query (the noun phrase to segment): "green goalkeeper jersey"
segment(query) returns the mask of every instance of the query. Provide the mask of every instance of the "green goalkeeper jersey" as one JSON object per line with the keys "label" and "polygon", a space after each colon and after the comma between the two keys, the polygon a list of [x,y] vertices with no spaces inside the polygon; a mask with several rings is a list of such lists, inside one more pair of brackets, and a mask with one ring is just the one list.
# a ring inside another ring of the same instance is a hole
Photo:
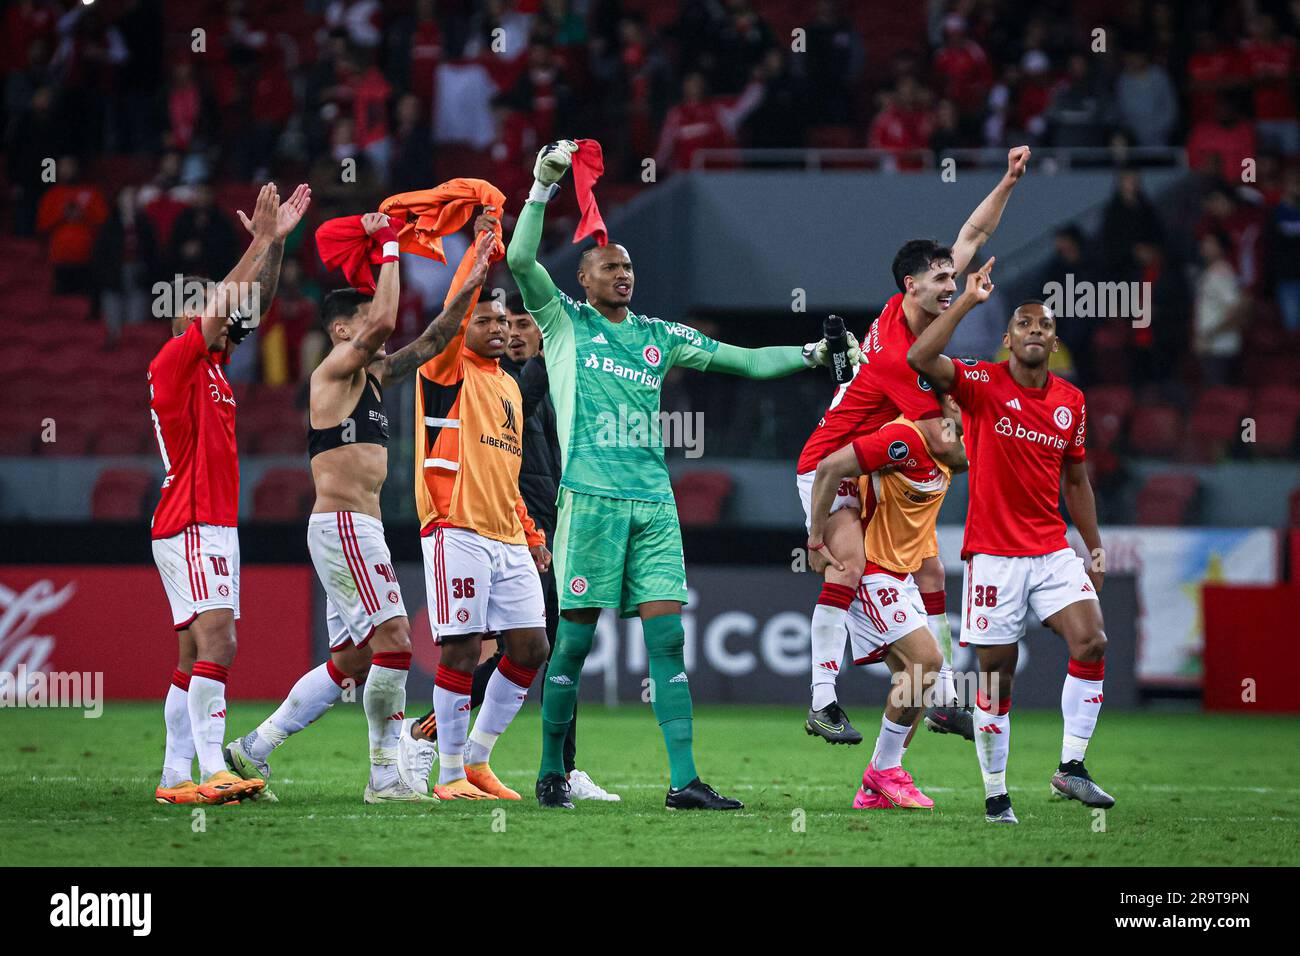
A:
{"label": "green goalkeeper jersey", "polygon": [[622,323],[612,323],[588,304],[576,302],[557,288],[550,301],[540,308],[530,310],[542,331],[552,400],[555,406],[563,472],[561,486],[584,494],[658,502],[673,502],[662,438],[660,394],[665,373],[675,365],[705,370],[717,349],[719,343],[685,325],[630,313]]}
{"label": "green goalkeeper jersey", "polygon": [[665,373],[675,365],[762,379],[783,376],[806,367],[801,350],[794,345],[749,349],[718,342],[686,325],[631,313],[621,322],[612,322],[587,303],[578,303],[557,288],[536,259],[544,212],[543,203],[528,202],[521,213],[508,249],[508,262],[527,307],[542,331],[551,395],[556,410],[563,474],[560,485],[575,492],[611,498],[667,503],[674,501],[664,455],[659,397]]}

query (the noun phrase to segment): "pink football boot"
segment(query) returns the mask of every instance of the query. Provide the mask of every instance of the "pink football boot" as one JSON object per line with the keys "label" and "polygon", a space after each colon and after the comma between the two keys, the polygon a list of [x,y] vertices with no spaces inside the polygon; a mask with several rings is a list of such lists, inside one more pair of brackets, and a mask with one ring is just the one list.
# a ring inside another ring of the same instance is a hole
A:
{"label": "pink football boot", "polygon": [[863,774],[863,788],[876,791],[895,807],[909,809],[933,809],[934,802],[916,787],[910,774],[900,767],[883,770],[877,770],[872,762]]}
{"label": "pink football boot", "polygon": [[894,806],[887,799],[877,792],[867,790],[860,786],[851,805],[855,809],[889,809]]}

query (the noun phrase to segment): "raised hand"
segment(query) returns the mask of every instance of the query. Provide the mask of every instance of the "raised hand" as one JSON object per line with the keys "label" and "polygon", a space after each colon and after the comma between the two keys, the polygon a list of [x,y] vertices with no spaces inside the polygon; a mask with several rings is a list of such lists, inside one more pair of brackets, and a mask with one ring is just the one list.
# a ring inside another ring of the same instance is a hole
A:
{"label": "raised hand", "polygon": [[276,236],[280,239],[286,238],[300,222],[311,202],[311,190],[309,185],[304,183],[298,185],[289,198],[279,206],[277,213]]}
{"label": "raised hand", "polygon": [[389,218],[386,214],[376,212],[364,214],[361,218],[361,223],[367,235],[373,235],[380,230],[391,225]]}
{"label": "raised hand", "polygon": [[544,186],[549,186],[559,181],[571,165],[572,157],[578,150],[577,144],[570,140],[560,140],[546,145],[538,153],[534,168],[534,178]]}
{"label": "raised hand", "polygon": [[1008,164],[1007,177],[1014,181],[1019,179],[1026,171],[1031,152],[1029,146],[1019,146],[1011,149],[1008,154]]}
{"label": "raised hand", "polygon": [[483,206],[483,212],[475,219],[474,228],[474,234],[476,238],[483,232],[495,232],[495,228],[499,223],[498,217],[493,214],[497,211],[495,206]]}
{"label": "raised hand", "polygon": [[238,217],[248,232],[256,238],[276,239],[276,227],[279,206],[278,191],[274,183],[267,183],[260,189],[251,219],[241,210],[237,210]]}
{"label": "raised hand", "polygon": [[990,274],[996,257],[991,257],[980,269],[967,275],[965,292],[981,303],[987,301],[995,287],[990,278]]}

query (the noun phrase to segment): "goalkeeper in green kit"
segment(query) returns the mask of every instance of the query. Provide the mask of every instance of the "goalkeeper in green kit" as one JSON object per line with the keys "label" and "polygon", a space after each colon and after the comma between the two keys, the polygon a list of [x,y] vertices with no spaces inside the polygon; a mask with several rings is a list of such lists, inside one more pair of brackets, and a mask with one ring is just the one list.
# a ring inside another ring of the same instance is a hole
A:
{"label": "goalkeeper in green kit", "polygon": [[[699,779],[692,751],[692,703],[683,655],[684,639],[681,610],[687,598],[684,557],[676,508],[657,427],[639,438],[617,434],[621,422],[659,422],[660,390],[665,373],[674,365],[759,379],[781,377],[829,361],[825,340],[807,345],[745,349],[715,341],[688,326],[630,312],[634,273],[626,248],[612,243],[584,251],[577,275],[587,300],[578,303],[559,290],[536,259],[546,204],[579,147],[569,140],[544,146],[534,168],[535,182],[507,250],[507,260],[527,308],[541,328],[563,465],[553,550],[561,613],[555,645],[547,669],[542,708],[543,748],[536,793],[541,806],[572,809],[563,763],[563,745],[574,710],[582,665],[592,646],[600,608],[616,608],[623,617],[641,616],[649,666],[651,701],[665,740],[670,769],[669,809],[740,809],[742,802],[721,795]],[[849,360],[858,361],[857,343],[849,338]]]}

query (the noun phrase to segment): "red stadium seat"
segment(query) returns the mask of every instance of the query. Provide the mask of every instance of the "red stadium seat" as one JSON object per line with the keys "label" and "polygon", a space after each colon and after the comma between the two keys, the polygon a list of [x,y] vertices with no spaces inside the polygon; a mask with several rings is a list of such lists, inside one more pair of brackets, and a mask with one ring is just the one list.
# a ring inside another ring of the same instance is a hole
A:
{"label": "red stadium seat", "polygon": [[315,493],[311,474],[304,469],[294,468],[268,469],[254,491],[253,518],[260,521],[296,521],[307,515],[313,506]]}
{"label": "red stadium seat", "polygon": [[1188,457],[1195,461],[1211,462],[1220,459],[1228,447],[1240,441],[1242,436],[1242,413],[1230,407],[1207,406],[1200,404],[1190,417],[1188,423]]}
{"label": "red stadium seat", "polygon": [[1294,453],[1298,419],[1300,421],[1300,409],[1273,406],[1260,408],[1254,416],[1255,424],[1255,442],[1247,446],[1255,455],[1262,456],[1289,457]]}
{"label": "red stadium seat", "polygon": [[1194,509],[1199,490],[1199,479],[1193,474],[1157,474],[1149,477],[1139,493],[1137,501],[1137,523],[1141,525],[1172,526],[1181,526],[1192,522]]}
{"label": "red stadium seat", "polygon": [[1289,409],[1300,413],[1300,387],[1279,383],[1262,387],[1257,390],[1253,407],[1257,411],[1261,412],[1267,408]]}
{"label": "red stadium seat", "polygon": [[725,472],[697,471],[684,474],[673,481],[672,485],[681,524],[685,526],[711,526],[719,523],[726,501],[732,490],[733,482],[731,475]]}
{"label": "red stadium seat", "polygon": [[251,445],[255,453],[267,455],[301,455],[306,453],[307,447],[306,436],[300,429],[294,428],[276,427],[258,432],[252,441]]}
{"label": "red stadium seat", "polygon": [[1206,409],[1214,409],[1228,412],[1238,417],[1244,417],[1252,407],[1252,397],[1249,389],[1229,386],[1214,386],[1205,390],[1199,395],[1194,411]]}
{"label": "red stadium seat", "polygon": [[1085,396],[1088,436],[1091,444],[1098,447],[1115,445],[1123,433],[1135,403],[1133,392],[1127,385],[1100,385],[1088,389]]}
{"label": "red stadium seat", "polygon": [[92,518],[96,520],[137,520],[145,516],[146,510],[157,476],[145,469],[105,469],[98,477],[92,495]]}
{"label": "red stadium seat", "polygon": [[1133,414],[1129,429],[1129,446],[1135,454],[1162,457],[1172,457],[1178,450],[1182,434],[1182,419],[1177,409],[1167,405],[1144,405],[1137,408]]}
{"label": "red stadium seat", "polygon": [[141,428],[111,427],[97,429],[90,443],[90,453],[99,456],[122,455],[137,455],[150,452],[151,437]]}

